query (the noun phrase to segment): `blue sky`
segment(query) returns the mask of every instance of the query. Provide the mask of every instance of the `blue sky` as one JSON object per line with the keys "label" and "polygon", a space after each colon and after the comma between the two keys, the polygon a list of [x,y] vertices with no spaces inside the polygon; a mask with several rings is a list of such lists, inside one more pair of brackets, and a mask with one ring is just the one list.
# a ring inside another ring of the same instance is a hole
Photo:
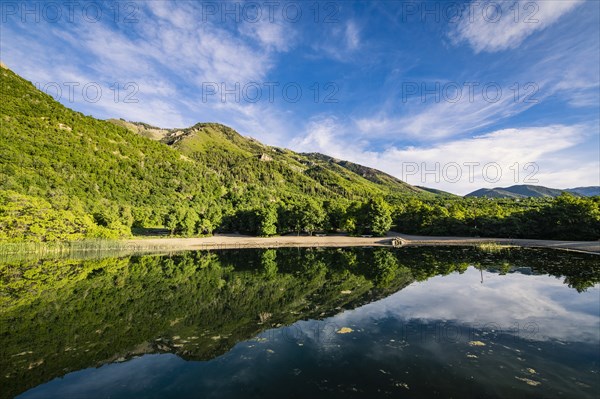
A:
{"label": "blue sky", "polygon": [[184,127],[205,121],[220,122],[266,143],[302,151],[315,151],[375,167],[412,183],[464,194],[479,188],[529,183],[561,188],[600,184],[600,1],[443,2],[368,1],[296,2],[130,1],[116,2],[2,2],[1,59],[6,65],[74,109],[99,118],[122,118],[167,127]]}

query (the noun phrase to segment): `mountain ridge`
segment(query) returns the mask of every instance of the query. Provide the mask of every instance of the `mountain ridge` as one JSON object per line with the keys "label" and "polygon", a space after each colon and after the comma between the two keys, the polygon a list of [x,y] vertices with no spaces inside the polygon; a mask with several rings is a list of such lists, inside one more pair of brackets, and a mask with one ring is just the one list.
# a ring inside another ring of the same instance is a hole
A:
{"label": "mountain ridge", "polygon": [[465,197],[505,198],[512,198],[516,199],[525,198],[553,198],[559,196],[564,193],[569,193],[578,196],[594,196],[600,194],[600,187],[598,186],[581,187],[570,189],[558,189],[535,185],[515,185],[508,187],[486,188],[482,188],[465,195]]}
{"label": "mountain ridge", "polygon": [[[380,191],[380,195],[393,194],[399,195],[410,194],[432,196],[429,191],[413,186],[379,170],[350,162],[336,159],[328,155],[317,153],[299,153],[289,149],[266,145],[253,138],[242,135],[230,127],[219,123],[209,122],[199,122],[188,128],[163,129],[140,122],[133,122],[111,119],[110,122],[127,128],[141,135],[163,143],[176,149],[189,158],[201,161],[213,168],[218,168],[222,162],[237,163],[256,164],[252,159],[262,162],[274,162],[284,174],[292,175],[296,173],[302,173],[334,192],[343,196],[351,195],[371,189]],[[217,150],[227,152],[228,160],[220,159],[219,163],[211,162],[209,152]],[[245,178],[240,174],[234,174],[236,178]],[[359,186],[362,189],[352,188],[352,184]]]}

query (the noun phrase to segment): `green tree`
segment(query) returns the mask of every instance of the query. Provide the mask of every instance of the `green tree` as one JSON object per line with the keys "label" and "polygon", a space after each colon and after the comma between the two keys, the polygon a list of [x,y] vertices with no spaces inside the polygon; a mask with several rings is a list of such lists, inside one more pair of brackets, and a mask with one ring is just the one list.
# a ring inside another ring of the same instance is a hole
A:
{"label": "green tree", "polygon": [[347,208],[347,204],[341,201],[333,200],[328,200],[324,202],[323,207],[326,216],[324,222],[324,228],[329,231],[335,232],[344,228],[344,224],[346,217]]}
{"label": "green tree", "polygon": [[212,234],[214,230],[214,226],[210,219],[206,218],[200,218],[200,219],[196,224],[196,232],[201,235],[208,235]]}
{"label": "green tree", "polygon": [[284,225],[299,235],[302,231],[307,232],[310,236],[316,230],[322,228],[325,217],[325,213],[320,203],[308,198],[306,198],[299,202],[294,202],[286,209]]}
{"label": "green tree", "polygon": [[276,260],[277,255],[277,251],[273,249],[268,249],[261,253],[260,258],[261,266],[263,270],[263,273],[267,279],[273,279],[277,274],[278,270],[277,259]]}
{"label": "green tree", "polygon": [[391,208],[382,198],[375,198],[368,201],[362,205],[358,220],[357,229],[359,234],[370,233],[377,236],[384,236],[390,229],[392,225]]}
{"label": "green tree", "polygon": [[349,233],[354,235],[360,233],[359,226],[359,220],[361,219],[362,209],[362,203],[355,201],[350,204],[346,210],[343,221],[342,225],[342,229]]}
{"label": "green tree", "polygon": [[576,197],[568,193],[564,193],[552,201],[551,206],[545,208],[538,214],[546,237],[571,240],[597,240],[600,236],[600,209],[599,202],[589,198]]}
{"label": "green tree", "polygon": [[257,235],[262,236],[272,236],[277,234],[277,210],[275,206],[270,206],[270,205],[256,211],[257,225]]}
{"label": "green tree", "polygon": [[172,236],[176,233],[177,227],[179,223],[179,213],[177,208],[172,208],[165,216],[163,224],[169,231],[171,236]]}
{"label": "green tree", "polygon": [[[0,241],[56,241],[79,240],[89,236],[99,236],[103,234],[110,235],[110,230],[105,227],[97,226],[91,216],[81,213],[75,213],[69,210],[61,210],[55,209],[46,200],[21,194],[11,191],[0,191]],[[116,232],[112,235],[118,238],[122,232]]]}
{"label": "green tree", "polygon": [[200,219],[196,211],[192,208],[187,208],[184,212],[183,216],[177,229],[183,234],[187,236],[191,236],[195,234],[197,230],[196,231],[197,224],[200,220]]}

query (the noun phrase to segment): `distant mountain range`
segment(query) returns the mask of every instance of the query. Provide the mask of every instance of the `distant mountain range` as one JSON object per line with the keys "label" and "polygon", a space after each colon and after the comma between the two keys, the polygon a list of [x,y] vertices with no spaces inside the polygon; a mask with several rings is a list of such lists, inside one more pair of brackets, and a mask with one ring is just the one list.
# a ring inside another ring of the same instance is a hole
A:
{"label": "distant mountain range", "polygon": [[566,191],[583,196],[596,196],[600,195],[600,186],[590,186],[588,187],[578,187],[570,189],[566,189]]}
{"label": "distant mountain range", "polygon": [[552,198],[558,196],[565,192],[567,192],[579,196],[593,196],[600,195],[600,186],[580,187],[569,189],[557,189],[533,185],[515,185],[510,187],[502,188],[480,189],[466,195],[465,197],[507,198],[549,197]]}

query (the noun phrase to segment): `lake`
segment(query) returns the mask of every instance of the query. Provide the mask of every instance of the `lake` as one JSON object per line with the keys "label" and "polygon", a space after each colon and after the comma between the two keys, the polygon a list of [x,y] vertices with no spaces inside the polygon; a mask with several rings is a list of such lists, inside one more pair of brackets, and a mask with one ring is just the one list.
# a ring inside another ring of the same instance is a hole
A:
{"label": "lake", "polygon": [[356,398],[399,397],[422,398],[522,398],[596,398],[600,388],[600,263],[597,256],[549,250],[507,249],[488,251],[472,247],[409,247],[405,248],[283,249],[199,251],[162,255],[117,256],[98,259],[50,259],[0,262],[1,293],[0,398]]}

